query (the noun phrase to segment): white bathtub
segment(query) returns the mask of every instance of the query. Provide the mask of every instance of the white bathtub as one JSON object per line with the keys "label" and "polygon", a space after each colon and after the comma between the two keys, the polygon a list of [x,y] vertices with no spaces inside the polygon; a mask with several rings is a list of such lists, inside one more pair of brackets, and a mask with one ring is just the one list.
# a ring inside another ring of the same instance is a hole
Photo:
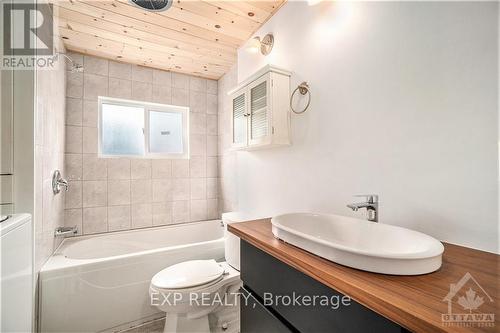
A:
{"label": "white bathtub", "polygon": [[77,237],[65,239],[52,256],[41,269],[39,279],[39,326],[41,332],[86,332],[115,331],[157,318],[161,315],[150,303],[148,292],[149,283],[153,275],[167,266],[187,260],[198,259],[223,259],[224,255],[223,229],[220,220],[214,220],[177,225],[88,236]]}

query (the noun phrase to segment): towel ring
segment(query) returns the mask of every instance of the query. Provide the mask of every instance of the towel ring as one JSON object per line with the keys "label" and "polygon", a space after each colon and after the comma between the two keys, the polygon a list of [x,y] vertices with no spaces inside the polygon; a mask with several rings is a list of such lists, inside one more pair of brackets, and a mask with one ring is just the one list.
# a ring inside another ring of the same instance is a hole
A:
{"label": "towel ring", "polygon": [[[311,94],[310,89],[308,83],[304,81],[294,90],[290,98],[290,107],[292,111],[296,114],[301,114],[305,112],[308,108],[310,104],[311,100]],[[294,109],[292,105],[294,95],[298,90],[301,95],[305,95],[308,94],[308,101],[306,105],[302,111],[298,111]]]}

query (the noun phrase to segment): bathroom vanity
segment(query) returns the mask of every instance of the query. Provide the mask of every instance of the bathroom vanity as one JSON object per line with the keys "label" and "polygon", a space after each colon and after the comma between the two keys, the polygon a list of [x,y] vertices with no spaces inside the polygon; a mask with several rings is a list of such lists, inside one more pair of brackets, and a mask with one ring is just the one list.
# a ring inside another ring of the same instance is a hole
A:
{"label": "bathroom vanity", "polygon": [[[242,333],[257,332],[467,332],[494,332],[498,325],[498,307],[485,296],[479,312],[494,314],[494,327],[480,327],[446,326],[441,317],[448,313],[449,305],[445,299],[449,293],[451,284],[459,285],[466,273],[470,273],[496,302],[499,292],[500,275],[497,268],[500,264],[500,256],[455,245],[445,244],[443,265],[436,273],[414,276],[398,276],[372,273],[354,269],[331,262],[275,238],[272,233],[270,218],[230,225],[228,230],[241,238],[241,276],[244,284],[241,302],[241,329]],[[351,297],[350,304],[344,296]],[[330,301],[320,302],[321,297]]]}

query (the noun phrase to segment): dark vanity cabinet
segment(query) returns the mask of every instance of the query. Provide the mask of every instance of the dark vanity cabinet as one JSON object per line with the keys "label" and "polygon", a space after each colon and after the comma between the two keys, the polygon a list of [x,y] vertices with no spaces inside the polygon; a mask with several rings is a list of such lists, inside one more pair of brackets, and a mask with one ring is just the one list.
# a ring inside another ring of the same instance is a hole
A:
{"label": "dark vanity cabinet", "polygon": [[241,309],[241,333],[270,333],[295,332],[314,333],[318,332],[361,333],[368,332],[379,333],[398,333],[409,332],[395,323],[356,302],[345,297],[340,293],[326,286],[250,244],[242,239],[241,244],[241,277],[243,281],[242,295],[240,303]]}

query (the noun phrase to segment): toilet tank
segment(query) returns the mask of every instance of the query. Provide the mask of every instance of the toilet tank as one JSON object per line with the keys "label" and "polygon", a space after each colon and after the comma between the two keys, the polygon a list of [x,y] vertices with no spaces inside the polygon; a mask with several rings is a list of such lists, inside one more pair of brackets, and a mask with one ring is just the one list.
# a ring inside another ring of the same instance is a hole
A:
{"label": "toilet tank", "polygon": [[222,213],[222,220],[224,224],[225,250],[225,256],[226,262],[236,270],[240,271],[240,238],[235,235],[231,233],[227,230],[229,224],[247,221],[252,220],[257,218],[251,216],[250,214],[246,214],[238,212],[231,212],[227,213]]}

